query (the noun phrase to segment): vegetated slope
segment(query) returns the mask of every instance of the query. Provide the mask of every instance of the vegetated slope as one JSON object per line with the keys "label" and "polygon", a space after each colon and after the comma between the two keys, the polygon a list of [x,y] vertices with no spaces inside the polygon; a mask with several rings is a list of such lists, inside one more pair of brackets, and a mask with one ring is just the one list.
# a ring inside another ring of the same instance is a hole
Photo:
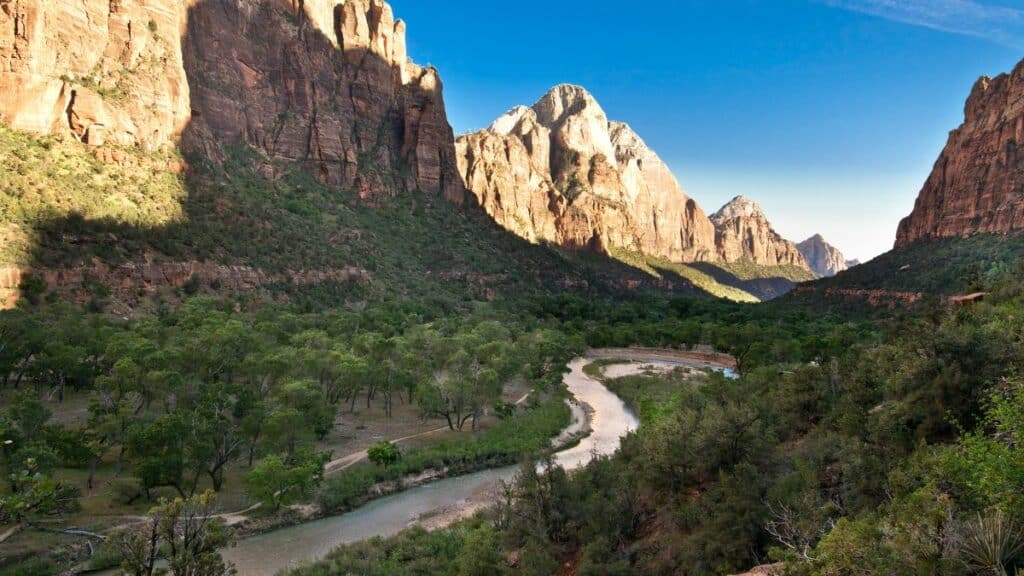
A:
{"label": "vegetated slope", "polygon": [[980,234],[964,238],[945,238],[919,241],[900,247],[830,278],[826,278],[801,285],[787,298],[794,302],[845,305],[859,302],[886,307],[904,307],[928,296],[953,296],[977,291],[995,278],[1019,268],[1024,251],[1024,234]]}
{"label": "vegetated slope", "polygon": [[99,162],[82,144],[34,137],[0,127],[0,156],[8,176],[2,182],[4,209],[0,222],[6,234],[2,265],[30,268],[29,296],[36,298],[44,291],[82,301],[109,297],[120,304],[133,304],[142,299],[176,299],[183,291],[227,293],[240,298],[275,298],[302,293],[332,302],[388,295],[421,298],[433,295],[453,301],[563,289],[602,290],[655,288],[692,294],[701,293],[681,277],[669,283],[609,259],[581,261],[524,241],[502,230],[474,206],[458,206],[433,194],[407,193],[369,205],[354,191],[337,190],[314,178],[300,166],[285,162],[273,164],[274,178],[261,174],[265,158],[243,145],[224,148],[220,163],[193,156],[187,172],[170,171],[166,166],[185,167],[182,157],[172,154],[147,154],[126,148],[114,149],[121,163]]}
{"label": "vegetated slope", "polygon": [[789,292],[800,282],[811,280],[817,277],[811,272],[798,266],[765,266],[746,261],[730,263],[717,263],[707,262],[684,264],[672,262],[666,259],[620,250],[611,250],[612,258],[658,277],[681,277],[687,279],[697,287],[712,295],[737,302],[756,302],[772,300]]}

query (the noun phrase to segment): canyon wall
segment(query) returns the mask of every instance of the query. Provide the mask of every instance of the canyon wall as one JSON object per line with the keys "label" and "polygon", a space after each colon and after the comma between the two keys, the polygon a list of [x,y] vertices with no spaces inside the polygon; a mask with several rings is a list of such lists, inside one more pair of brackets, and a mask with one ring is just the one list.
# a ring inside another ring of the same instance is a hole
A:
{"label": "canyon wall", "polygon": [[774,230],[760,205],[746,197],[738,196],[725,205],[710,218],[716,229],[716,242],[719,258],[725,262],[747,261],[764,266],[797,266],[803,268],[808,268],[806,261],[794,243],[785,239]]}
{"label": "canyon wall", "polygon": [[455,165],[453,135],[446,116],[438,71],[413,64],[406,55],[405,26],[382,0],[43,0],[0,0],[0,121],[16,129],[70,137],[96,147],[111,144],[155,149],[175,145],[216,158],[231,144],[248,144],[263,154],[268,172],[278,160],[305,163],[321,180],[340,188],[355,188],[367,199],[418,189],[461,202],[465,193]]}
{"label": "canyon wall", "polygon": [[991,78],[983,77],[975,85],[966,104],[964,123],[950,134],[948,141],[917,199],[912,213],[900,223],[895,246],[901,247],[920,239],[967,236],[978,233],[1004,233],[1024,227],[1024,86],[1024,61],[1011,73]]}

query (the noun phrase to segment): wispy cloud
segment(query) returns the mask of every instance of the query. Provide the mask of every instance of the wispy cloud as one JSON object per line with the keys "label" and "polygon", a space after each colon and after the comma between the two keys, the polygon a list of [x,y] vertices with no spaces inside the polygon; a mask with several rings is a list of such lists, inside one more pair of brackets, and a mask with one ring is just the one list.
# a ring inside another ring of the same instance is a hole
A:
{"label": "wispy cloud", "polygon": [[1016,48],[1024,48],[1024,9],[1013,8],[975,0],[821,0],[830,6],[863,13],[895,21],[956,34],[978,37]]}

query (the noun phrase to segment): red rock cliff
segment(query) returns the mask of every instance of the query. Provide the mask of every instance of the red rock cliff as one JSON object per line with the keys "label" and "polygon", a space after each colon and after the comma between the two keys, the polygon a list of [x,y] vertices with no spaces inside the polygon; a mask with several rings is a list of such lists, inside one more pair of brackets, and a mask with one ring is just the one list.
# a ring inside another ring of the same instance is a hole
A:
{"label": "red rock cliff", "polygon": [[917,200],[913,212],[900,223],[896,243],[897,248],[919,239],[963,236],[979,233],[1002,233],[1024,227],[1024,103],[1024,61],[1011,73],[992,78],[982,77],[975,85],[966,105],[964,123],[950,134],[947,144],[936,163]]}
{"label": "red rock cliff", "polygon": [[0,0],[0,120],[16,129],[67,135],[97,147],[106,143],[153,148],[176,144],[217,157],[228,144],[245,143],[257,148],[267,159],[303,162],[321,179],[340,188],[355,188],[370,198],[418,188],[462,202],[464,191],[455,163],[453,135],[445,114],[441,82],[435,69],[413,65],[406,56],[405,27],[381,0],[21,0]]}

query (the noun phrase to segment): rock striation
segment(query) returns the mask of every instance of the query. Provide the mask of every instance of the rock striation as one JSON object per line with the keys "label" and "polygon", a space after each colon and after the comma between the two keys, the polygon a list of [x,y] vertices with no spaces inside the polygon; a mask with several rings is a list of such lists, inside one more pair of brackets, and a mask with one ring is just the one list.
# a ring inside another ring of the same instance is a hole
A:
{"label": "rock striation", "polygon": [[601,252],[625,250],[682,262],[703,261],[715,259],[714,230],[703,210],[687,196],[662,160],[625,124],[609,121],[602,107],[584,88],[563,84],[552,89],[530,108],[520,106],[511,110],[483,131],[459,137],[456,143],[459,169],[468,188],[492,217],[505,228],[533,242],[547,242],[573,249],[588,249]]}
{"label": "rock striation", "polygon": [[826,277],[831,277],[851,267],[851,260],[847,260],[839,250],[827,242],[820,234],[817,234],[798,244],[797,248],[804,257],[813,272],[819,276]]}
{"label": "rock striation", "polygon": [[93,146],[113,144],[154,149],[173,144],[217,158],[232,144],[250,145],[262,154],[268,172],[277,160],[301,162],[326,183],[356,190],[369,199],[417,189],[461,202],[465,193],[456,166],[452,133],[446,115],[438,71],[413,64],[406,55],[405,24],[394,18],[390,6],[381,0],[0,0],[0,122],[20,130],[69,136]]}
{"label": "rock striation", "polygon": [[808,265],[804,257],[794,243],[785,239],[774,230],[760,205],[744,196],[737,196],[710,217],[716,231],[716,246],[719,259],[725,262],[733,262],[746,261],[765,266],[796,266],[807,269]]}
{"label": "rock striation", "polygon": [[1024,227],[1024,95],[1024,61],[1011,73],[992,78],[982,77],[975,85],[966,104],[964,123],[950,134],[948,141],[917,199],[912,213],[900,223],[895,247],[901,247],[920,239],[964,236],[980,233],[1003,233]]}

